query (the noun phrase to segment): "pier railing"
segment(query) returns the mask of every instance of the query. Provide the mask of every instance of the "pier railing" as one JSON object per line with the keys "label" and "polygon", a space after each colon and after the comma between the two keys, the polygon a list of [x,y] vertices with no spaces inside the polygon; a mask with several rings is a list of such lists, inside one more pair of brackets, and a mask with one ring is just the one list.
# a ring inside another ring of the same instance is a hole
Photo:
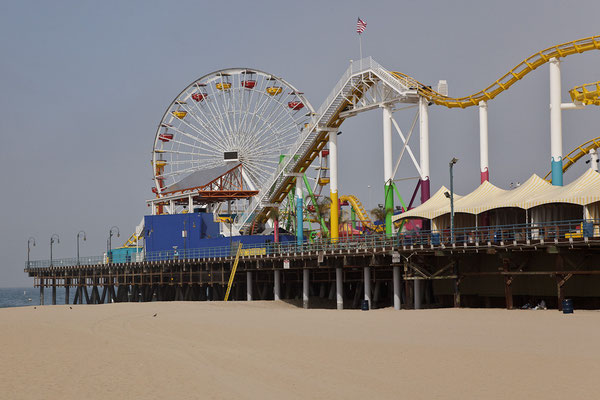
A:
{"label": "pier railing", "polygon": [[[506,246],[587,241],[591,239],[600,239],[600,220],[571,220],[565,221],[490,226],[464,227],[455,228],[452,236],[450,229],[403,231],[389,237],[379,234],[363,234],[343,237],[336,240],[317,240],[300,245],[295,242],[245,244],[240,257],[273,256],[283,256],[301,253],[315,253],[339,250],[362,251],[379,248],[402,250],[420,248],[439,249],[437,248],[480,246]],[[193,248],[137,253],[124,257],[120,255],[114,258],[110,252],[100,256],[46,260],[31,261],[25,268],[38,268],[86,265],[119,264],[132,262],[176,260],[186,259],[195,260],[235,257],[238,242],[233,241],[229,246]]]}

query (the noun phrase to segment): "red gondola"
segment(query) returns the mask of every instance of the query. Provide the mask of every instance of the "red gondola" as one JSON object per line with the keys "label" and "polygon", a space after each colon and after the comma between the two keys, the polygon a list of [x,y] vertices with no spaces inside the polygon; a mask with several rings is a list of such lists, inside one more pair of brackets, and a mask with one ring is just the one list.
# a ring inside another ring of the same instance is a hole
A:
{"label": "red gondola", "polygon": [[252,89],[255,87],[256,83],[256,81],[254,80],[245,80],[241,82],[242,86],[247,89]]}
{"label": "red gondola", "polygon": [[303,108],[304,106],[304,104],[302,102],[298,101],[291,101],[288,103],[288,107],[294,110],[299,110]]}
{"label": "red gondola", "polygon": [[191,96],[194,101],[198,102],[202,101],[207,98],[208,94],[206,93],[193,93]]}
{"label": "red gondola", "polygon": [[173,134],[169,133],[163,133],[159,134],[159,140],[163,141],[164,142],[168,142],[172,140],[174,136]]}
{"label": "red gondola", "polygon": [[315,212],[315,208],[314,205],[308,205],[307,208],[308,211],[311,212]]}
{"label": "red gondola", "polygon": [[325,157],[329,155],[329,150],[325,149],[327,150],[322,150],[321,155],[323,157]]}
{"label": "red gondola", "polygon": [[158,191],[156,187],[152,187],[152,193],[157,194],[158,194]]}

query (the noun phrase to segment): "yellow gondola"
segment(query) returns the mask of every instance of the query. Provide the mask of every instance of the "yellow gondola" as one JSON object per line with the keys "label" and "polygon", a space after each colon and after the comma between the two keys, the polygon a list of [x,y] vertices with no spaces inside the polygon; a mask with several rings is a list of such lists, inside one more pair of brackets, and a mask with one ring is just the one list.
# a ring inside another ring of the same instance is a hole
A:
{"label": "yellow gondola", "polygon": [[216,88],[219,90],[229,90],[231,87],[231,83],[225,82],[220,82],[216,84]]}
{"label": "yellow gondola", "polygon": [[163,167],[167,165],[167,162],[163,160],[156,160],[155,163],[156,166],[159,167]]}
{"label": "yellow gondola", "polygon": [[176,117],[180,119],[183,119],[187,114],[187,112],[185,111],[172,111],[172,114]]}
{"label": "yellow gondola", "polygon": [[274,87],[267,87],[267,89],[266,90],[269,95],[273,96],[278,95],[281,93],[282,93],[282,87],[272,86]]}

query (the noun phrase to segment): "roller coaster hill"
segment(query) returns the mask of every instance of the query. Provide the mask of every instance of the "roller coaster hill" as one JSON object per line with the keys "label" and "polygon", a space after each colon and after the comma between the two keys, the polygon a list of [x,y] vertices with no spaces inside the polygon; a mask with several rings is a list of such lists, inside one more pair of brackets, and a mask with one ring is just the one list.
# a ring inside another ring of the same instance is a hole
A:
{"label": "roller coaster hill", "polygon": [[[600,307],[599,271],[593,262],[600,247],[600,179],[597,154],[600,138],[591,140],[562,157],[562,110],[581,110],[600,104],[600,82],[578,86],[569,91],[571,102],[562,103],[560,63],[569,56],[600,49],[600,37],[595,36],[553,46],[531,55],[485,89],[467,97],[449,98],[446,81],[440,80],[434,88],[405,74],[388,70],[369,57],[351,63],[320,107],[315,110],[301,91],[279,76],[253,68],[229,68],[206,74],[187,85],[166,108],[155,134],[152,154],[153,198],[146,202],[152,213],[144,218],[124,245],[101,256],[27,262],[26,270],[40,288],[52,287],[54,300],[56,287],[76,288],[74,302],[177,300],[253,299],[256,290],[260,299],[301,298],[305,308],[316,295],[340,308],[357,307],[362,297],[371,306],[393,305],[396,309],[444,306],[518,306],[541,300],[559,309],[565,294],[576,299],[578,307]],[[491,184],[488,157],[488,103],[529,74],[547,63],[550,71],[551,171],[543,179],[534,175],[520,187],[507,191]],[[459,109],[479,107],[480,144],[480,187],[463,197],[443,186],[431,196],[429,157],[429,109],[438,106]],[[338,136],[342,122],[363,112],[382,110],[383,134],[383,205],[369,213],[355,195],[338,193]],[[414,190],[405,203],[395,183],[402,158],[409,157],[419,177]],[[588,157],[591,169],[573,182],[563,186],[563,173],[578,161]],[[404,130],[393,115],[405,115],[416,111]],[[402,142],[394,161],[392,143],[395,130]],[[409,145],[414,131],[418,131],[418,155]]]}

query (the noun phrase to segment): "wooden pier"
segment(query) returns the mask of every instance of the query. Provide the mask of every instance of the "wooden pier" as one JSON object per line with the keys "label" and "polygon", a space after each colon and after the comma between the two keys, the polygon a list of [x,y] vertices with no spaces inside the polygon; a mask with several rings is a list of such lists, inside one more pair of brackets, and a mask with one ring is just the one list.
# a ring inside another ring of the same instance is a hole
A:
{"label": "wooden pier", "polygon": [[[296,301],[305,307],[360,308],[362,300],[368,300],[370,307],[420,308],[439,307],[499,307],[514,308],[544,300],[549,307],[560,309],[563,297],[573,298],[577,308],[600,308],[600,238],[571,238],[546,242],[542,240],[522,242],[516,241],[499,245],[465,243],[453,246],[425,246],[382,244],[373,246],[339,243],[317,250],[303,248],[293,252],[241,256],[229,300],[279,300]],[[167,260],[66,266],[31,267],[24,269],[40,289],[40,304],[45,304],[44,288],[52,288],[52,304],[56,304],[56,292],[58,288],[64,289],[66,302],[70,302],[70,291],[74,291],[73,304],[97,304],[117,302],[180,301],[218,301],[224,298],[234,257],[174,259]]]}

